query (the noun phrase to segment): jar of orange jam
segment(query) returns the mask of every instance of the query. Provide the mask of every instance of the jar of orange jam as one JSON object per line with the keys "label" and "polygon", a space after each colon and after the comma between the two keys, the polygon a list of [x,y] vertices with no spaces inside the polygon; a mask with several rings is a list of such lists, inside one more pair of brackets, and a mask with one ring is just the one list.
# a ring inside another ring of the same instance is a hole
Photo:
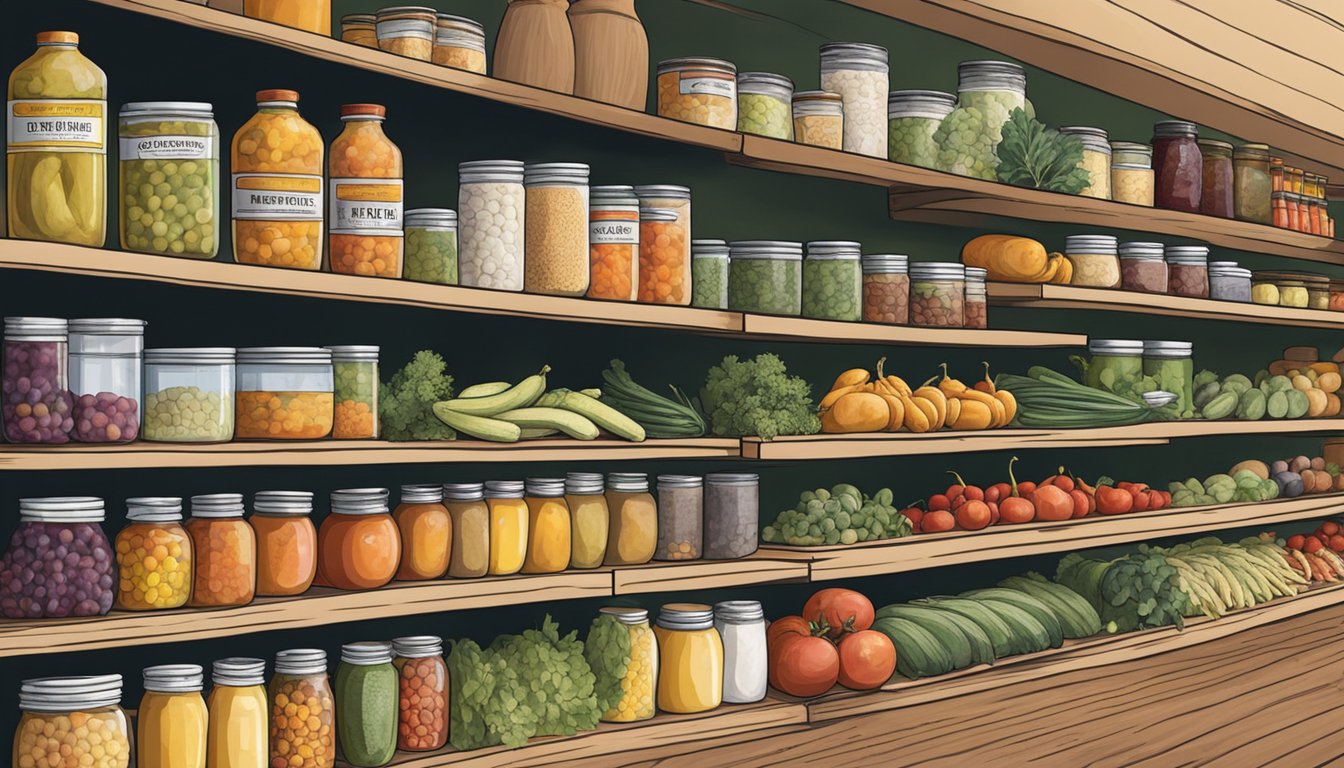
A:
{"label": "jar of orange jam", "polygon": [[260,491],[254,496],[253,513],[249,521],[257,539],[257,595],[262,596],[283,596],[301,594],[311,586],[316,574],[317,550],[317,531],[310,518],[313,508],[313,493],[306,491]]}
{"label": "jar of orange jam", "polygon": [[449,567],[453,528],[449,511],[443,502],[443,485],[402,485],[401,500],[393,514],[398,527],[402,546],[401,561],[396,578],[404,581],[434,579],[443,576]]}
{"label": "jar of orange jam", "polygon": [[256,565],[256,539],[253,530],[243,519],[244,506],[241,493],[219,493],[191,497],[191,517],[186,527],[195,557],[193,589],[188,605],[192,607],[214,607],[244,605],[251,602],[255,594],[257,572]]}
{"label": "jar of orange jam", "polygon": [[571,527],[570,512],[565,497],[565,480],[561,478],[528,478],[525,483],[525,500],[528,510],[528,542],[526,555],[521,572],[529,574],[561,572],[568,567],[571,559]]}
{"label": "jar of orange jam", "polygon": [[488,574],[493,575],[510,575],[520,572],[527,554],[529,530],[529,510],[524,498],[524,481],[486,481],[484,493],[489,513],[489,543]]}
{"label": "jar of orange jam", "polygon": [[255,347],[238,349],[235,421],[235,438],[242,439],[304,440],[325,438],[332,432],[334,419],[334,376],[331,350],[313,347]]}
{"label": "jar of orange jam", "polygon": [[329,263],[331,272],[367,276],[401,278],[403,269],[403,165],[401,151],[386,137],[382,126],[386,112],[385,107],[374,104],[349,104],[341,107],[342,133],[332,142],[329,163],[330,189],[329,225],[330,231]]}
{"label": "jar of orange jam", "polygon": [[389,490],[385,488],[363,488],[333,491],[330,497],[332,511],[322,522],[319,532],[317,584],[347,590],[364,590],[378,588],[390,582],[397,573],[402,545],[398,527],[388,509]]}
{"label": "jar of orange jam", "polygon": [[266,21],[326,36],[331,35],[331,0],[244,0],[244,14],[248,17]]}

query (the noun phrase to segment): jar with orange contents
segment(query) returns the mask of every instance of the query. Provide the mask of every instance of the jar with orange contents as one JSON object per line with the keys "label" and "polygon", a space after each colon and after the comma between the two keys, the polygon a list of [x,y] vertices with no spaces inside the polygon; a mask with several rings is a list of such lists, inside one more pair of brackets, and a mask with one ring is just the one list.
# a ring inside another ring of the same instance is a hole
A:
{"label": "jar with orange contents", "polygon": [[443,502],[443,485],[402,485],[401,500],[393,514],[398,527],[402,545],[401,562],[396,576],[397,580],[422,580],[439,578],[447,572],[449,566],[453,529],[449,511]]}
{"label": "jar with orange contents", "polygon": [[345,126],[343,131],[332,143],[329,158],[330,186],[330,231],[329,264],[331,272],[367,276],[401,278],[403,266],[403,164],[401,150],[385,136],[382,125],[386,112],[385,107],[374,104],[349,104],[341,107],[341,119]]}
{"label": "jar with orange contents", "polygon": [[639,202],[631,186],[592,186],[589,210],[589,244],[591,278],[587,294],[588,298],[625,301],[634,301],[638,296],[637,276],[639,252]]}
{"label": "jar with orange contents", "polygon": [[232,144],[232,204],[234,257],[237,262],[318,271],[322,262],[323,176],[324,144],[317,129],[302,119],[297,111],[298,93],[291,90],[264,90],[257,93],[258,112],[236,132]]}
{"label": "jar with orange contents", "polygon": [[398,671],[399,682],[398,749],[410,751],[427,751],[439,749],[447,743],[449,724],[449,684],[448,671],[442,655],[442,638],[427,635],[396,638],[392,641],[394,657],[393,664]]}
{"label": "jar with orange contents", "polygon": [[676,223],[680,228],[685,242],[685,262],[687,271],[684,303],[690,303],[692,291],[689,284],[690,240],[692,231],[691,210],[691,192],[688,187],[675,185],[660,184],[656,185],[641,185],[633,187],[641,209],[664,209],[673,211],[677,214]]}
{"label": "jar with orange contents", "polygon": [[336,439],[372,439],[378,436],[378,408],[377,399],[379,376],[378,361],[379,347],[363,345],[327,346],[332,356],[334,396],[334,416],[332,437]]}
{"label": "jar with orange contents", "polygon": [[323,347],[257,347],[238,349],[237,354],[237,383],[235,417],[235,437],[239,439],[321,439],[331,434],[334,417],[334,384],[331,352]]}
{"label": "jar with orange contents", "polygon": [[639,301],[649,303],[689,305],[692,298],[689,245],[688,235],[678,222],[676,212],[670,209],[642,208],[640,217]]}
{"label": "jar with orange contents", "polygon": [[330,494],[331,512],[323,521],[319,530],[317,584],[347,590],[366,590],[381,587],[390,582],[397,573],[402,545],[398,527],[388,509],[389,490],[385,488],[338,489]]}
{"label": "jar with orange contents", "polygon": [[315,578],[317,554],[317,531],[310,518],[313,508],[313,493],[306,491],[261,491],[254,496],[253,513],[249,520],[257,541],[257,595],[262,596],[283,596],[300,594],[308,590]]}
{"label": "jar with orange contents", "polygon": [[327,672],[325,651],[317,649],[292,649],[279,652],[275,659],[275,673],[268,688],[271,710],[269,737],[270,765],[274,768],[333,768],[336,756],[335,708],[333,695]]}
{"label": "jar with orange contents", "polygon": [[182,499],[174,497],[141,497],[127,499],[127,524],[117,535],[114,545],[119,575],[115,606],[127,610],[148,610],[177,608],[187,603],[192,589],[192,542],[181,523]]}
{"label": "jar with orange contents", "polygon": [[256,580],[256,538],[252,528],[243,519],[242,494],[222,493],[195,496],[191,498],[191,517],[186,527],[195,557],[193,588],[189,607],[211,607],[244,605],[251,602],[255,594]]}

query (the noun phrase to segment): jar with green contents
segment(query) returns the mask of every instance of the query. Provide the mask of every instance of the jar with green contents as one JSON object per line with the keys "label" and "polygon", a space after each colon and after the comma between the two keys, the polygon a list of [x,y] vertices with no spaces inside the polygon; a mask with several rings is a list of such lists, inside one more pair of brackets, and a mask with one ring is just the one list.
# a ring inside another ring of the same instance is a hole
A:
{"label": "jar with green contents", "polygon": [[862,289],[861,244],[853,241],[812,241],[807,244],[807,255],[803,265],[802,315],[809,318],[858,322],[862,315]]}
{"label": "jar with green contents", "polygon": [[219,132],[209,103],[183,102],[136,102],[122,106],[119,125],[120,242],[124,250],[207,259],[217,256],[219,237]]}
{"label": "jar with green contents", "polygon": [[655,714],[655,688],[658,671],[659,658],[657,642],[649,623],[647,610],[638,608],[610,606],[601,608],[599,613],[613,617],[627,633],[629,643],[613,642],[614,650],[624,650],[624,673],[619,682],[621,695],[601,717],[601,721],[623,723],[647,720]]}
{"label": "jar with green contents", "polygon": [[1272,188],[1270,169],[1270,150],[1266,144],[1244,144],[1233,150],[1234,215],[1238,219],[1267,225],[1272,224],[1271,196]]}
{"label": "jar with green contents", "polygon": [[930,168],[937,168],[939,147],[934,137],[943,121],[956,107],[957,97],[945,92],[926,90],[899,90],[890,92],[888,96],[888,157],[890,161]]}
{"label": "jar with green contents", "polygon": [[328,346],[332,356],[334,391],[334,413],[332,437],[336,439],[372,439],[378,436],[378,411],[377,394],[379,379],[378,361],[379,347],[360,345]]}
{"label": "jar with green contents", "polygon": [[409,280],[446,285],[458,285],[458,259],[457,214],[453,209],[431,208],[406,210],[405,219],[405,263],[403,277]]}
{"label": "jar with green contents", "polygon": [[715,309],[726,309],[728,305],[729,261],[729,249],[726,241],[710,239],[696,239],[691,242],[692,256],[692,306]]}
{"label": "jar with green contents", "polygon": [[794,85],[791,79],[781,75],[763,72],[742,72],[737,75],[738,113],[737,131],[785,140],[793,140],[794,135],[791,110]]}
{"label": "jar with green contents", "polygon": [[1088,344],[1090,360],[1085,363],[1084,382],[1087,386],[1112,393],[1138,402],[1142,400],[1144,342],[1136,340],[1118,340],[1092,339]]}
{"label": "jar with green contents", "polygon": [[1183,341],[1144,341],[1143,346],[1143,360],[1142,364],[1146,391],[1166,391],[1177,395],[1176,405],[1181,419],[1194,417],[1193,394],[1193,343]]}
{"label": "jar with green contents", "polygon": [[345,761],[356,768],[376,768],[389,764],[396,750],[399,703],[399,674],[392,664],[392,646],[384,642],[359,642],[343,645],[335,682],[335,702],[339,716],[336,722],[339,743]]}
{"label": "jar with green contents", "polygon": [[730,253],[728,291],[728,307],[735,311],[797,316],[801,313],[802,297],[802,243],[788,241],[755,240],[729,242]]}
{"label": "jar with green contents", "polygon": [[958,65],[958,105],[940,126],[934,137],[939,145],[939,170],[989,180],[997,180],[998,159],[996,149],[1002,138],[1002,128],[1015,108],[1021,108],[1034,117],[1034,110],[1026,97],[1026,72],[1021,66],[1009,62],[987,61],[966,61]]}
{"label": "jar with green contents", "polygon": [[226,442],[232,439],[235,425],[235,348],[165,348],[144,350],[144,407],[141,438],[152,441],[194,443]]}
{"label": "jar with green contents", "polygon": [[1112,149],[1106,131],[1099,128],[1078,126],[1059,127],[1059,134],[1076,136],[1082,144],[1082,157],[1077,166],[1087,172],[1090,180],[1089,185],[1077,193],[1080,195],[1109,200],[1111,196]]}

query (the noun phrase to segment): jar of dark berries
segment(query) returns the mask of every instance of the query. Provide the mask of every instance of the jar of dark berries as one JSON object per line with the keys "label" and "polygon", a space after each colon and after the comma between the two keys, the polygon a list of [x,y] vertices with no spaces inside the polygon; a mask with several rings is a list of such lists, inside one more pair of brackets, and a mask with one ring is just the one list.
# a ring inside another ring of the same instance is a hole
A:
{"label": "jar of dark berries", "polygon": [[140,431],[144,321],[135,319],[98,318],[70,320],[70,387],[73,404],[73,439],[84,443],[123,443],[135,441]]}
{"label": "jar of dark berries", "polygon": [[73,428],[72,401],[68,386],[68,367],[67,324],[64,319],[37,317],[7,317],[4,321],[3,419],[6,439],[12,443],[41,444],[62,444],[68,442]]}
{"label": "jar of dark berries", "polygon": [[116,564],[112,548],[101,526],[104,516],[104,501],[94,497],[21,498],[19,509],[19,525],[0,561],[0,616],[13,619],[58,618],[107,614],[113,603]]}

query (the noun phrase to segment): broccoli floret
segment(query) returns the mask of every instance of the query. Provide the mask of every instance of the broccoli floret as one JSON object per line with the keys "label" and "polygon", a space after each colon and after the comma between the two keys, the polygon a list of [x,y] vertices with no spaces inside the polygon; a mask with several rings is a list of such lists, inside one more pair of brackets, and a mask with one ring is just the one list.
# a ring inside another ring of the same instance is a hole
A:
{"label": "broccoli floret", "polygon": [[777,355],[766,353],[747,361],[740,361],[737,356],[726,356],[720,364],[710,369],[701,397],[703,408],[710,418],[712,433],[721,436],[737,436],[752,435],[767,439],[782,435],[805,435],[819,433],[821,425],[811,398],[811,385],[801,378],[788,376],[786,367]]}
{"label": "broccoli floret", "polygon": [[445,374],[446,364],[442,357],[428,349],[416,353],[409,363],[380,386],[378,402],[382,438],[390,440],[422,440],[455,439],[456,433],[433,414],[432,407],[436,402],[451,398],[453,391],[453,378]]}

